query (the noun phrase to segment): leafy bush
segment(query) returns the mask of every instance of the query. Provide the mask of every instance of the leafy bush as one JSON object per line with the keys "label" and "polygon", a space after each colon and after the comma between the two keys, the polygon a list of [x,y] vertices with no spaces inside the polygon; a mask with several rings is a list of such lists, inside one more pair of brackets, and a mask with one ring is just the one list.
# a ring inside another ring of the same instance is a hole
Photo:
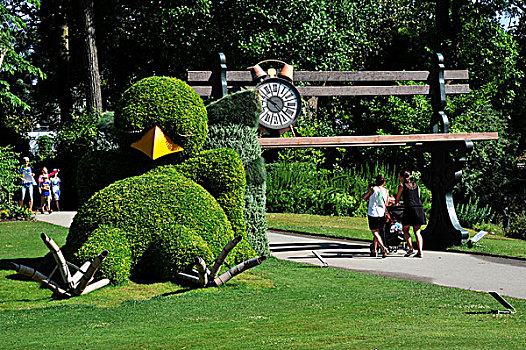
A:
{"label": "leafy bush", "polygon": [[[267,165],[268,174],[267,189],[267,207],[270,212],[283,212],[325,215],[352,216],[367,216],[367,203],[361,199],[362,194],[366,191],[377,174],[382,173],[386,179],[386,185],[391,195],[395,196],[398,188],[399,183],[396,168],[385,165],[366,166],[347,170],[334,170],[318,169],[314,164],[306,163],[277,163]],[[429,210],[431,205],[430,192],[421,184],[421,196],[425,210]],[[418,183],[418,176],[414,178]]]}
{"label": "leafy bush", "polygon": [[162,171],[175,171],[179,172],[203,187],[215,198],[225,213],[231,225],[235,235],[241,235],[244,239],[238,244],[238,248],[249,249],[250,237],[247,236],[247,232],[243,214],[243,200],[246,183],[245,174],[242,163],[238,155],[231,149],[225,148],[202,151],[198,156],[191,158],[185,162],[175,166],[159,167],[151,172]]}
{"label": "leafy bush", "polygon": [[21,220],[25,221],[34,219],[34,214],[31,209],[25,206],[21,207],[17,206],[14,202],[10,202],[6,207],[7,209],[0,210],[0,221],[7,220]]}
{"label": "leafy bush", "polygon": [[19,187],[16,183],[19,178],[19,173],[18,171],[20,154],[13,151],[13,147],[9,146],[3,147],[0,146],[0,210],[12,209],[12,202],[14,193]]}
{"label": "leafy bush", "polygon": [[99,120],[96,125],[97,131],[96,150],[114,150],[118,149],[117,139],[114,128],[114,112],[109,111],[102,113],[102,114]]}
{"label": "leafy bush", "polygon": [[155,126],[159,126],[170,139],[183,148],[183,154],[190,156],[198,152],[201,148],[207,134],[207,114],[203,101],[197,93],[184,82],[178,79],[169,77],[150,77],[141,80],[133,85],[124,92],[117,106],[114,117],[114,124],[120,146],[127,149],[131,143],[138,140],[140,136]]}
{"label": "leafy bush", "polygon": [[207,109],[209,121],[209,132],[204,148],[211,149],[222,147],[227,147],[236,151],[239,155],[245,168],[247,185],[244,197],[244,218],[246,225],[246,229],[250,245],[261,255],[266,255],[270,254],[268,240],[266,234],[266,203],[265,188],[266,174],[262,152],[258,137],[258,132],[257,128],[261,111],[260,101],[255,90],[247,90],[231,94],[208,105]]}
{"label": "leafy bush", "polygon": [[85,112],[81,114],[72,116],[72,121],[65,124],[59,129],[56,141],[57,143],[57,152],[74,158],[75,159],[79,159],[87,152],[95,148],[97,137],[97,124],[101,116],[96,113],[90,112]]}
{"label": "leafy bush", "polygon": [[523,211],[511,213],[510,217],[509,228],[506,235],[510,237],[522,239],[526,239],[526,210],[521,210]]}
{"label": "leafy bush", "polygon": [[468,202],[469,203],[461,204],[457,210],[457,216],[460,223],[462,227],[473,228],[476,224],[480,224],[485,222],[489,222],[493,216],[490,206],[479,207],[479,199],[472,200],[471,197]]}
{"label": "leafy bush", "polygon": [[[65,254],[78,260],[92,259],[104,249],[115,250],[112,263],[103,272],[103,276],[111,279],[112,283],[120,283],[128,276],[158,280],[173,278],[175,272],[184,270],[198,253],[211,265],[214,259],[228,242],[234,237],[234,233],[225,213],[218,203],[207,191],[171,166],[167,166],[139,176],[120,180],[96,193],[80,208],[72,224],[63,250]],[[230,258],[229,264],[254,256],[254,252],[247,246],[238,246],[235,250],[235,259]]]}
{"label": "leafy bush", "polygon": [[5,147],[0,147],[0,220],[30,220],[33,216],[31,209],[26,207],[20,208],[15,201],[15,192],[19,190],[20,186],[18,185],[19,175],[19,160],[20,154],[13,151],[13,147],[9,146]]}
{"label": "leafy bush", "polygon": [[209,125],[238,125],[247,126],[253,128],[257,128],[259,121],[259,116],[261,112],[261,105],[256,90],[244,90],[244,91],[233,93],[226,96],[221,99],[207,105],[208,121]]}
{"label": "leafy bush", "polygon": [[46,135],[43,135],[38,138],[36,142],[38,151],[38,157],[39,161],[43,161],[45,160],[53,157],[53,144],[54,142],[52,138]]}

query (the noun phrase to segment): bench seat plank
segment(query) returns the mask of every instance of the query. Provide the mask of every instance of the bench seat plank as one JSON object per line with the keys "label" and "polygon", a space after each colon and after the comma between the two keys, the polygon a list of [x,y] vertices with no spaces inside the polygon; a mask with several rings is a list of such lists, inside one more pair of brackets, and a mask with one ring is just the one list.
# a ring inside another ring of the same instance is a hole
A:
{"label": "bench seat plank", "polygon": [[261,146],[266,149],[275,148],[326,147],[345,147],[368,146],[400,146],[420,144],[431,142],[440,142],[465,141],[469,140],[474,141],[498,140],[498,132],[480,132],[478,133],[444,133],[422,134],[392,135],[345,136],[321,137],[296,137],[286,138],[282,137],[278,138],[274,137],[264,138],[259,139]]}

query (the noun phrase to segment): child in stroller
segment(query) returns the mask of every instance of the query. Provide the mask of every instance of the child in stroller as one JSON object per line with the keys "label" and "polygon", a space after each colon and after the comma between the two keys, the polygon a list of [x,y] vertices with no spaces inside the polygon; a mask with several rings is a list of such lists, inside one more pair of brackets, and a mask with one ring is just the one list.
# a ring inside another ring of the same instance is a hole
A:
{"label": "child in stroller", "polygon": [[[405,243],[404,236],[401,223],[403,214],[403,206],[396,206],[393,205],[386,207],[387,211],[386,216],[386,221],[383,226],[382,230],[379,232],[382,239],[386,248],[391,252],[396,252],[400,248],[405,250]],[[371,253],[374,248],[373,244],[370,245]]]}

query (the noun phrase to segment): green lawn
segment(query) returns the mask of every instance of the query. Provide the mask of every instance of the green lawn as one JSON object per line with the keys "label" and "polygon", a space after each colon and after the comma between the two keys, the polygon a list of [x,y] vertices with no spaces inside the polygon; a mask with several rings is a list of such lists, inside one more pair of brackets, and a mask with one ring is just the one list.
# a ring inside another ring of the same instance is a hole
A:
{"label": "green lawn", "polygon": [[[372,240],[372,236],[368,227],[367,218],[351,217],[335,217],[300,214],[273,213],[267,214],[268,226],[271,229],[275,229],[288,230],[297,232],[347,238]],[[486,247],[478,247],[468,248],[466,244],[458,247],[453,247],[448,250],[461,251],[488,254],[507,257],[526,258],[526,241],[488,234],[479,243]],[[468,229],[471,238],[477,233]]]}
{"label": "green lawn", "polygon": [[377,276],[270,259],[263,264],[235,278],[223,287],[203,290],[188,290],[171,283],[140,285],[131,282],[124,286],[105,288],[82,297],[66,300],[51,300],[51,291],[39,289],[37,284],[19,277],[5,267],[8,260],[29,261],[47,252],[38,235],[43,231],[60,243],[64,242],[66,229],[42,223],[0,223],[0,348],[11,349],[45,348],[68,349],[97,349],[104,348],[137,349],[151,348],[156,349],[268,349],[442,349],[446,348],[469,349],[523,349],[526,332],[526,300],[507,298],[519,312],[513,315],[476,314],[502,307],[487,294]]}

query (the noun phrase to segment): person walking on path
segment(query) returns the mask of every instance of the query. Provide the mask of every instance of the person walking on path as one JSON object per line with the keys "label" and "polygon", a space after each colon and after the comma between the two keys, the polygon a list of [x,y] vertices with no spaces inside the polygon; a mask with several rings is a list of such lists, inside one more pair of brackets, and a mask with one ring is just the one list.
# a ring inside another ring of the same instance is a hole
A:
{"label": "person walking on path", "polygon": [[383,175],[379,174],[376,178],[374,183],[362,197],[364,200],[369,201],[368,206],[368,217],[369,227],[374,238],[373,241],[373,250],[371,253],[372,256],[377,256],[377,249],[379,244],[382,251],[382,258],[387,257],[387,250],[383,243],[380,235],[380,231],[385,223],[385,215],[387,203],[389,196],[389,191],[383,187],[385,184],[385,180]]}
{"label": "person walking on path", "polygon": [[37,184],[34,179],[34,174],[32,169],[29,163],[29,158],[24,156],[23,160],[23,164],[19,170],[20,175],[21,193],[21,198],[19,202],[19,206],[22,207],[26,194],[26,192],[29,197],[29,202],[28,200],[29,209],[32,210],[33,202],[33,186]]}
{"label": "person walking on path", "polygon": [[45,209],[47,209],[49,215],[50,214],[52,213],[51,204],[51,184],[49,180],[47,175],[42,175],[43,180],[41,184],[40,183],[41,191],[41,195],[44,203],[41,207],[40,211],[43,215]]}
{"label": "person walking on path", "polygon": [[420,231],[421,226],[426,224],[426,218],[422,202],[420,198],[420,188],[416,183],[411,181],[411,174],[407,171],[401,171],[399,174],[399,179],[400,183],[395,201],[395,205],[397,205],[402,197],[404,210],[403,213],[402,221],[404,236],[409,249],[405,256],[408,257],[414,254],[414,252],[411,235],[410,236],[409,232],[411,226],[417,241],[417,249],[418,251],[415,257],[422,258],[423,240]]}
{"label": "person walking on path", "polygon": [[58,176],[58,169],[53,169],[54,176],[50,177],[51,187],[52,191],[53,199],[55,203],[57,212],[61,210],[60,209],[59,202],[61,193],[60,188],[61,179]]}
{"label": "person walking on path", "polygon": [[57,172],[58,174],[58,169],[49,174],[48,175],[48,171],[46,167],[42,167],[42,172],[38,179],[38,183],[39,191],[41,199],[40,201],[41,203],[40,207],[42,213],[44,207],[46,203],[46,199],[45,199],[43,194],[42,193],[42,186],[41,186],[44,181],[44,176],[46,176],[48,178],[55,175]]}

